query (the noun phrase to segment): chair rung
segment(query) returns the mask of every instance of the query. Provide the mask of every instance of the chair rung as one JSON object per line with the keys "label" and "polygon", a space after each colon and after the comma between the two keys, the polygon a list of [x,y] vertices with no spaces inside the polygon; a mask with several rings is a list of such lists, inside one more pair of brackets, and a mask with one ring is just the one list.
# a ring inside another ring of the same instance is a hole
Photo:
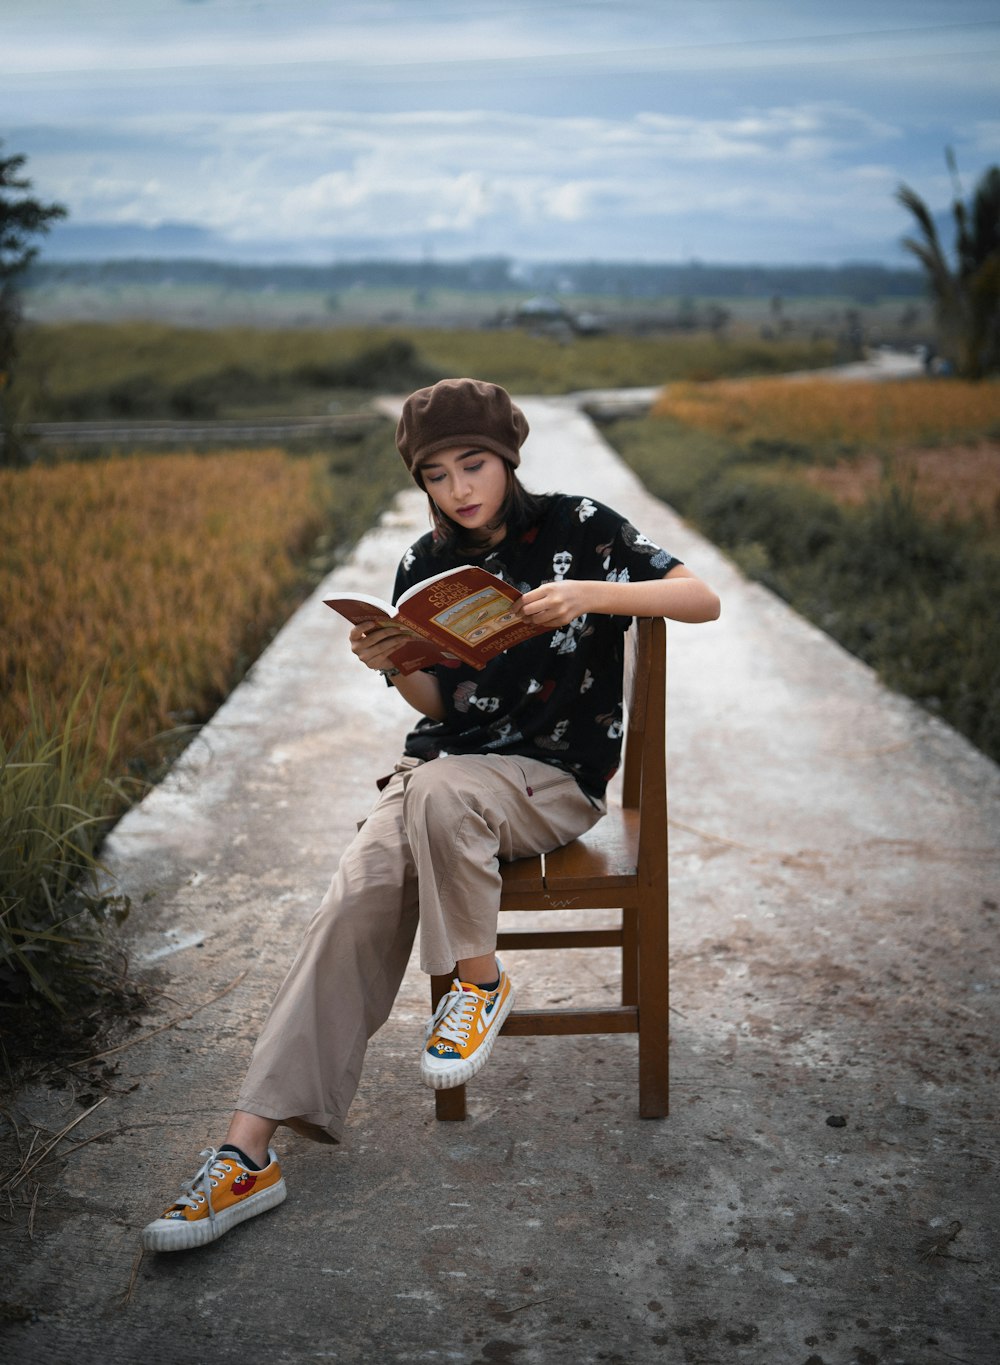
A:
{"label": "chair rung", "polygon": [[623,942],[622,929],[610,928],[608,929],[536,931],[521,932],[505,931],[497,935],[497,948],[526,949],[547,949],[621,947]]}
{"label": "chair rung", "polygon": [[512,1011],[502,1028],[502,1033],[519,1036],[556,1035],[569,1035],[595,1033],[638,1033],[638,1009],[634,1007],[613,1007],[607,1008],[558,1010],[554,1009]]}

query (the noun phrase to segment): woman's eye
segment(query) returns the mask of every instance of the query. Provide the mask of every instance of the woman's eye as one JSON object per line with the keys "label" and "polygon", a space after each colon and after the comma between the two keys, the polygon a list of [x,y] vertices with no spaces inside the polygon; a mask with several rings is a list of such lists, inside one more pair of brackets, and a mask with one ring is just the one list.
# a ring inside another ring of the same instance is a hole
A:
{"label": "woman's eye", "polygon": [[464,467],[466,473],[475,473],[482,469],[485,462],[484,461],[480,461],[474,464],[469,464]]}

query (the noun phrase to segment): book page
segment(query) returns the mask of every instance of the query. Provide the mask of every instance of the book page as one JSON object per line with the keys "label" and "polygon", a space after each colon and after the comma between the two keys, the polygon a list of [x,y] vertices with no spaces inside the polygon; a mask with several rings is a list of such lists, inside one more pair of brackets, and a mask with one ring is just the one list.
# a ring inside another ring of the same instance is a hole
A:
{"label": "book page", "polygon": [[455,568],[443,571],[420,581],[402,593],[397,600],[396,607],[398,611],[409,599],[422,593],[431,586],[445,579],[462,576],[471,572],[475,575],[484,575],[489,572],[472,565],[462,565]]}
{"label": "book page", "polygon": [[[391,604],[376,596],[358,591],[349,591],[324,599],[324,604],[330,606],[335,610],[339,611],[353,603],[357,603],[374,608],[376,615],[392,616],[395,612]],[[353,614],[348,619],[364,619]]]}

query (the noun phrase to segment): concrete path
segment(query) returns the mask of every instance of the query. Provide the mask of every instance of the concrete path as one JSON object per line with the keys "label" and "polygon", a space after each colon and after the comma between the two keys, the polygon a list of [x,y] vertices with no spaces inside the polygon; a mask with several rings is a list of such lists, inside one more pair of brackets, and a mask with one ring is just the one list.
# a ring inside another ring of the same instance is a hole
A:
{"label": "concrete path", "polygon": [[[23,1207],[6,1229],[6,1360],[22,1362],[448,1362],[524,1365],[754,1362],[763,1365],[992,1365],[1000,1355],[996,1306],[998,918],[1000,771],[950,729],[880,686],[870,671],[734,568],[636,483],[569,400],[525,400],[533,431],[521,469],[530,487],[591,493],[623,511],[721,590],[724,618],[710,627],[671,626],[669,728],[673,915],[673,1112],[663,1123],[637,1119],[634,1038],[503,1040],[472,1092],[469,1122],[439,1126],[416,1071],[427,986],[411,967],[394,1016],[373,1043],[346,1146],[333,1150],[287,1136],[280,1144],[291,1196],[285,1205],[199,1253],[136,1259],[138,1231],[221,1135],[254,1035],[339,852],[399,747],[407,710],[349,656],[341,624],[320,602],[333,585],[387,590],[398,555],[426,526],[420,495],[410,493],[291,621],[163,785],[118,826],[110,859],[135,902],[133,951],[162,993],[136,1044],[110,1057],[116,1092],[64,1140],[65,1159],[45,1167],[30,1240]],[[524,999],[613,999],[613,960],[589,951],[554,965],[517,953],[508,962]],[[68,1090],[24,1094],[17,1121],[58,1131],[84,1110]]]}

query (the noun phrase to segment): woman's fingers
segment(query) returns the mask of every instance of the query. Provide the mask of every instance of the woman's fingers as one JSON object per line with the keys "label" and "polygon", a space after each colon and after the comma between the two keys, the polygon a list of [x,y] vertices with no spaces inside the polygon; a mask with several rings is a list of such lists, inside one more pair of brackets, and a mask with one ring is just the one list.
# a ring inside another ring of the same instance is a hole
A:
{"label": "woman's fingers", "polygon": [[351,630],[350,637],[351,647],[356,657],[368,667],[377,670],[388,666],[393,652],[407,637],[406,633],[392,626],[382,626],[375,623],[363,623]]}

